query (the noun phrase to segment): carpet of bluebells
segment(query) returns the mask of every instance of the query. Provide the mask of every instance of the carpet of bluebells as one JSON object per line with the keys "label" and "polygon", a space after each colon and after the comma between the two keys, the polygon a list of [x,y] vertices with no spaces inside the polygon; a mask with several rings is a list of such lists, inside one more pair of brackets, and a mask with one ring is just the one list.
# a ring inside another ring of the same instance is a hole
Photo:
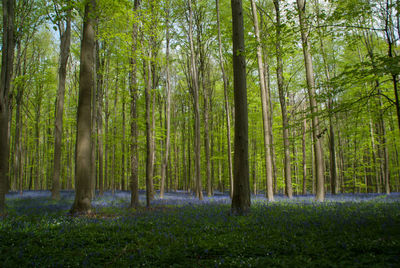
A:
{"label": "carpet of bluebells", "polygon": [[400,194],[342,194],[335,196],[327,195],[326,202],[316,203],[313,196],[298,196],[290,200],[282,196],[276,196],[276,202],[267,202],[263,195],[252,196],[252,211],[246,216],[230,215],[230,199],[226,194],[218,193],[201,201],[185,192],[169,193],[162,200],[157,197],[152,202],[150,210],[145,208],[144,192],[140,195],[142,207],[135,209],[129,208],[130,192],[107,193],[93,200],[93,213],[85,216],[72,216],[68,213],[74,198],[74,192],[62,191],[60,201],[53,201],[49,191],[23,192],[23,196],[13,192],[7,195],[8,214],[0,220],[0,267],[186,267],[400,267]]}

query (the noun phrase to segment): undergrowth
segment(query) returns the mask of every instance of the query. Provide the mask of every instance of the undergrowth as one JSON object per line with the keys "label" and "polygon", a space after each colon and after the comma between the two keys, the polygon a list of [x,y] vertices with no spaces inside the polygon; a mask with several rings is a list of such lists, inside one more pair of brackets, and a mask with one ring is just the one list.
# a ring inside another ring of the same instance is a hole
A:
{"label": "undergrowth", "polygon": [[8,196],[8,215],[0,220],[0,267],[177,267],[397,267],[400,263],[400,194],[384,195],[341,195],[329,198],[323,203],[314,202],[311,196],[298,197],[292,200],[277,197],[278,202],[268,203],[263,197],[254,197],[251,212],[245,216],[231,216],[229,197],[222,195],[213,197],[201,202],[184,193],[170,194],[163,200],[155,199],[150,210],[143,207],[136,209],[129,208],[129,193],[120,192],[113,196],[109,193],[93,201],[93,214],[83,216],[72,216],[67,214],[73,200],[73,192],[63,192],[60,201],[52,201],[48,192],[29,192],[20,197],[16,194]]}

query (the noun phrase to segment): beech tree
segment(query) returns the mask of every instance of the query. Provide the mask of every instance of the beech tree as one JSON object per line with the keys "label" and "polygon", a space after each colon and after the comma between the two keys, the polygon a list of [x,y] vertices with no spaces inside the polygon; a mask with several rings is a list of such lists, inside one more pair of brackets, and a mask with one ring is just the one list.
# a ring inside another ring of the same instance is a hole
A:
{"label": "beech tree", "polygon": [[10,114],[9,113],[9,97],[11,80],[13,72],[14,50],[14,21],[15,15],[14,8],[15,4],[14,0],[3,0],[3,29],[2,56],[0,88],[0,213],[3,214],[5,210],[5,195],[8,190],[8,169],[9,145],[8,132],[9,128],[8,126]]}
{"label": "beech tree", "polygon": [[75,199],[70,213],[91,213],[91,207],[92,186],[91,161],[92,154],[91,147],[91,112],[92,92],[94,85],[94,81],[95,29],[95,20],[96,0],[87,0],[85,4],[84,13],[83,30],[81,46],[80,68],[79,81],[79,99],[77,115],[76,155],[75,162],[76,167],[75,174]]}
{"label": "beech tree", "polygon": [[234,89],[235,116],[234,165],[234,180],[232,204],[231,206],[233,214],[244,214],[248,212],[251,204],[250,193],[249,173],[248,150],[248,122],[247,99],[246,72],[245,50],[244,37],[243,10],[241,0],[231,0],[232,16],[232,30],[233,52]]}

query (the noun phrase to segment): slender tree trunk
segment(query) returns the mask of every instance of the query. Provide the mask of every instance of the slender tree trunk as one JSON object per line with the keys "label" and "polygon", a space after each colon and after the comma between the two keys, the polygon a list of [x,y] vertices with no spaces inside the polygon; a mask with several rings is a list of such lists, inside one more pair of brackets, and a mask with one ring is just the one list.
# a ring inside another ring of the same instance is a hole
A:
{"label": "slender tree trunk", "polygon": [[193,14],[191,0],[188,1],[189,11],[189,39],[191,55],[191,61],[190,66],[192,82],[192,87],[194,110],[195,124],[194,128],[195,134],[195,167],[196,197],[203,201],[202,185],[201,178],[201,151],[200,146],[201,142],[200,137],[200,120],[199,95],[197,71],[197,66],[195,60],[195,52],[192,33],[193,33]]}
{"label": "slender tree trunk", "polygon": [[[329,142],[330,164],[330,173],[331,193],[335,195],[338,193],[338,189],[336,165],[336,156],[335,135],[335,131],[332,118],[333,114],[331,112],[333,109],[333,101],[331,96],[328,100],[329,120]],[[320,47],[324,65],[326,81],[328,86],[327,89],[331,91],[330,83],[330,79],[331,81],[330,75],[325,48],[323,40],[322,31],[321,33],[319,14],[320,14],[319,9],[319,4],[318,0],[315,2],[317,10],[317,20],[318,32],[320,43]]]}
{"label": "slender tree trunk", "polygon": [[103,105],[104,89],[103,87],[104,77],[103,73],[104,69],[104,64],[105,60],[104,57],[100,60],[100,51],[99,42],[96,42],[97,57],[96,58],[97,62],[96,66],[97,70],[97,106],[98,104],[97,113],[97,126],[98,148],[98,181],[99,195],[102,196],[104,192],[103,173],[103,127]]}
{"label": "slender tree trunk", "polygon": [[[130,143],[131,153],[130,157],[131,167],[130,185],[131,193],[131,202],[130,206],[134,208],[139,206],[139,193],[138,170],[138,134],[137,119],[138,121],[137,112],[137,100],[138,96],[137,77],[136,48],[137,39],[138,33],[138,23],[134,21],[133,25],[132,36],[132,43],[130,63],[130,76],[129,74],[130,82],[129,84],[131,101],[130,106],[130,124],[131,134]],[[138,12],[140,4],[140,0],[134,0],[134,12]]]}
{"label": "slender tree trunk", "polygon": [[68,12],[66,20],[65,29],[64,28],[64,23],[62,22],[58,23],[60,35],[60,59],[58,75],[59,80],[58,83],[58,90],[57,95],[55,116],[54,139],[54,163],[52,193],[52,198],[58,200],[60,197],[60,179],[61,157],[62,134],[63,132],[63,114],[64,100],[66,79],[68,58],[69,58],[71,38],[71,21],[70,12]]}
{"label": "slender tree trunk", "polygon": [[[170,110],[171,96],[170,81],[169,58],[170,39],[169,30],[169,6],[166,12],[166,115],[166,119],[165,130],[166,134],[165,139],[165,148],[161,170],[161,179],[160,196],[161,200],[164,196],[165,188],[166,171],[169,157],[170,143]],[[185,151],[183,147],[183,152]]]}
{"label": "slender tree trunk", "polygon": [[228,93],[228,82],[224,66],[222,51],[222,43],[221,38],[220,23],[219,0],[216,0],[217,20],[218,34],[219,54],[219,58],[220,68],[221,68],[224,87],[224,105],[226,118],[227,128],[227,137],[228,161],[230,189],[230,197],[233,198],[233,172],[232,163],[231,134],[230,113]]}
{"label": "slender tree trunk", "polygon": [[146,78],[145,93],[146,118],[146,206],[150,208],[151,192],[151,181],[153,176],[152,149],[152,135],[151,118],[150,114],[151,104],[151,75],[151,65],[150,61],[151,57],[151,50],[148,56],[149,59],[147,63],[144,62],[144,73]]}
{"label": "slender tree trunk", "polygon": [[270,113],[269,106],[269,96],[267,86],[265,82],[266,81],[264,75],[265,73],[264,68],[262,51],[260,35],[258,22],[257,11],[255,0],[251,0],[254,28],[255,33],[257,42],[257,55],[259,78],[261,95],[262,111],[263,127],[264,149],[265,158],[266,176],[266,196],[269,201],[274,201],[273,190],[273,173],[272,162],[270,133],[269,114]]}
{"label": "slender tree trunk", "polygon": [[77,117],[76,151],[75,182],[76,185],[75,190],[75,199],[70,213],[75,213],[79,212],[86,213],[90,213],[91,207],[91,180],[92,176],[91,171],[91,102],[92,87],[94,86],[94,63],[95,41],[95,35],[94,26],[95,22],[94,18],[96,1],[92,0],[86,3],[83,24],[83,37],[81,47],[81,61],[79,92],[79,97]]}
{"label": "slender tree trunk", "polygon": [[276,38],[277,73],[277,80],[278,84],[279,98],[281,106],[282,119],[283,131],[284,153],[284,167],[285,185],[285,189],[286,195],[291,199],[293,194],[292,188],[291,167],[290,151],[289,130],[289,126],[287,112],[286,99],[284,89],[283,66],[282,52],[281,43],[281,30],[280,11],[279,0],[274,0],[274,4],[276,12]]}
{"label": "slender tree trunk", "polygon": [[307,180],[307,174],[306,155],[306,135],[307,121],[306,117],[304,117],[302,127],[302,167],[303,183],[302,194],[305,195],[307,194],[306,182]]}
{"label": "slender tree trunk", "polygon": [[116,187],[116,178],[118,177],[116,173],[116,138],[117,132],[116,134],[117,128],[117,105],[118,101],[119,81],[119,68],[118,63],[117,61],[116,74],[116,78],[114,96],[114,103],[113,110],[114,114],[113,125],[113,131],[112,135],[113,139],[112,152],[112,180],[111,185],[112,189],[112,195],[116,194],[115,193]]}
{"label": "slender tree trunk", "polygon": [[122,99],[122,141],[121,146],[122,156],[121,163],[121,190],[125,190],[125,138],[126,140],[125,135],[126,124],[125,111],[125,98],[124,94],[125,90],[121,93],[123,94]]}
{"label": "slender tree trunk", "polygon": [[315,165],[316,173],[317,190],[316,193],[316,200],[321,202],[325,200],[324,179],[323,155],[322,150],[321,137],[319,133],[319,124],[317,115],[318,111],[317,103],[315,97],[315,88],[314,73],[310,51],[310,45],[308,37],[307,28],[307,24],[305,16],[305,10],[306,4],[305,0],[297,0],[297,2],[299,17],[301,33],[303,50],[306,72],[306,76],[308,91],[310,105],[312,118],[312,130],[314,142]]}
{"label": "slender tree trunk", "polygon": [[[209,113],[209,102],[210,96],[209,98],[210,93],[209,86],[207,86],[206,67],[205,59],[206,55],[202,49],[200,49],[200,69],[203,92],[204,107],[203,105],[204,128],[204,142],[206,166],[206,170],[207,192],[207,196],[212,196],[211,179],[211,169],[210,148]],[[200,47],[200,40],[199,42],[198,41]]]}
{"label": "slender tree trunk", "polygon": [[234,188],[231,209],[234,214],[246,214],[250,209],[251,201],[250,196],[249,173],[248,150],[248,122],[247,99],[246,72],[246,66],[245,55],[243,13],[242,4],[242,0],[231,0],[232,18],[232,26],[233,32],[232,36],[233,46],[233,62],[234,84],[235,119],[235,139],[234,144],[235,148],[234,163]]}

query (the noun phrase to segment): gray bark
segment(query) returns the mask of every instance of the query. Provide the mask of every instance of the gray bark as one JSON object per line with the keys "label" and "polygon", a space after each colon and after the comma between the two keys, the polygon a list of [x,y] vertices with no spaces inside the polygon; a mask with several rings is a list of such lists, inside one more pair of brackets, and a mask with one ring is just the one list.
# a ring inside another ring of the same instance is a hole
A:
{"label": "gray bark", "polygon": [[[166,115],[166,119],[165,130],[166,134],[165,139],[165,149],[162,162],[161,173],[161,181],[160,194],[160,198],[164,198],[166,173],[169,156],[170,144],[170,112],[171,96],[170,81],[169,58],[170,39],[169,30],[169,7],[166,12]],[[185,151],[183,147],[183,152]]]}
{"label": "gray bark", "polygon": [[60,179],[61,157],[62,134],[63,130],[63,114],[64,100],[66,79],[67,69],[66,69],[68,61],[70,49],[71,37],[71,21],[70,12],[68,12],[66,20],[65,29],[64,28],[64,22],[59,22],[58,27],[60,34],[60,58],[58,76],[59,77],[58,86],[57,98],[56,103],[54,135],[54,164],[53,177],[52,198],[58,200],[60,197]]}
{"label": "gray bark", "polygon": [[81,44],[80,75],[78,108],[77,115],[76,153],[75,180],[75,199],[70,213],[90,213],[91,209],[91,156],[91,100],[92,88],[94,84],[94,63],[95,35],[94,26],[95,22],[93,16],[95,10],[96,0],[91,0],[86,3],[85,8],[83,27],[83,36]]}
{"label": "gray bark", "polygon": [[267,87],[266,83],[263,59],[260,34],[259,29],[257,13],[257,8],[255,2],[255,0],[251,0],[253,19],[254,29],[256,37],[257,43],[257,55],[259,78],[261,95],[262,111],[263,128],[264,148],[265,157],[266,175],[266,196],[269,201],[274,201],[273,184],[273,170],[272,163],[271,146],[271,142],[269,118],[270,109],[269,102],[269,95],[267,91]]}
{"label": "gray bark", "polygon": [[306,72],[306,76],[309,99],[312,119],[312,129],[314,144],[314,153],[316,177],[316,200],[320,202],[324,201],[325,197],[325,193],[324,184],[325,180],[324,175],[324,168],[321,138],[319,134],[319,120],[317,115],[318,111],[317,103],[315,97],[315,88],[314,73],[311,54],[310,51],[310,45],[308,37],[307,26],[305,15],[306,2],[303,0],[297,0],[297,4],[300,24],[302,43]]}
{"label": "gray bark", "polygon": [[228,83],[224,66],[223,58],[222,53],[222,46],[220,26],[219,4],[219,0],[216,0],[217,20],[218,35],[219,53],[219,58],[220,68],[221,68],[224,87],[224,105],[226,118],[227,130],[227,141],[228,167],[230,187],[230,197],[233,198],[233,171],[232,164],[231,133],[230,112],[228,94]]}
{"label": "gray bark", "polygon": [[289,132],[289,126],[287,113],[286,98],[284,90],[283,65],[282,53],[281,42],[281,30],[280,13],[279,0],[274,0],[274,4],[276,12],[276,46],[277,68],[276,70],[277,74],[277,79],[279,95],[279,98],[281,106],[282,120],[283,129],[284,155],[284,165],[285,187],[285,192],[288,197],[292,199],[293,192],[292,188],[291,167],[290,151]]}

